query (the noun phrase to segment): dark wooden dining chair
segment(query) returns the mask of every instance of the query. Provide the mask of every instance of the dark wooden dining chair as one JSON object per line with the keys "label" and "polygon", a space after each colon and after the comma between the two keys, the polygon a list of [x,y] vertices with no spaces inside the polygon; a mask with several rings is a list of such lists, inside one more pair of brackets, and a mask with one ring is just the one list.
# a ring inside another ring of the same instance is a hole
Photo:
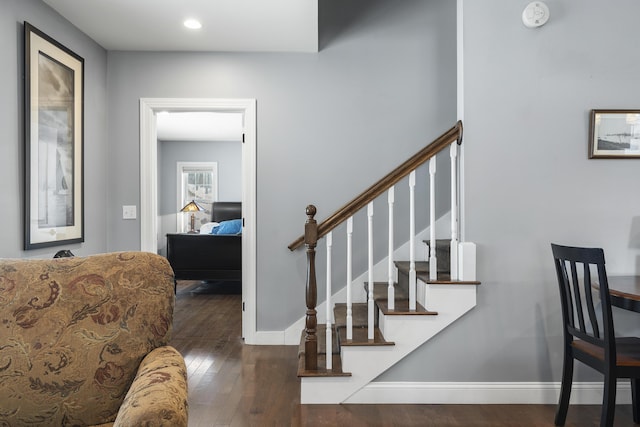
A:
{"label": "dark wooden dining chair", "polygon": [[640,421],[639,399],[640,393],[640,337],[625,337],[615,338],[614,326],[603,250],[599,248],[583,248],[562,246],[551,244],[560,292],[563,322],[564,348],[564,359],[561,390],[555,421],[556,426],[564,425],[568,409],[572,383],[574,358],[604,374],[604,392],[600,426],[612,426],[615,413],[616,384],[618,378],[630,378],[633,404],[633,419],[636,424]]}

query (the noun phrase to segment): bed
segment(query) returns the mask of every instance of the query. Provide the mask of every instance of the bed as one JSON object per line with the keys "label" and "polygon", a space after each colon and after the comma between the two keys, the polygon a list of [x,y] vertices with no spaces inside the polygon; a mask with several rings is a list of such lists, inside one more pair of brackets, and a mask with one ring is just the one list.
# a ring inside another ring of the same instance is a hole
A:
{"label": "bed", "polygon": [[[225,234],[176,233],[167,235],[167,258],[173,269],[176,280],[241,281],[242,277],[242,248],[241,244],[242,234]],[[212,208],[212,221],[221,224],[225,221],[242,219],[242,206],[240,202],[214,202]]]}

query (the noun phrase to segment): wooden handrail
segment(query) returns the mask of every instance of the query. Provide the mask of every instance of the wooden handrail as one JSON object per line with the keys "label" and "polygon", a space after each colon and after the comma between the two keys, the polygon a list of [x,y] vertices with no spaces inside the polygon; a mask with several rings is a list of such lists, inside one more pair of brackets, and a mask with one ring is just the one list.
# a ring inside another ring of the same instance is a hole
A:
{"label": "wooden handrail", "polygon": [[[461,120],[453,127],[441,135],[428,145],[351,201],[338,210],[332,215],[318,225],[318,232],[317,239],[321,238],[379,196],[412,172],[414,170],[434,156],[444,148],[455,140],[459,146],[462,142],[463,128]],[[300,236],[287,247],[292,251],[295,250],[304,244],[304,236]]]}

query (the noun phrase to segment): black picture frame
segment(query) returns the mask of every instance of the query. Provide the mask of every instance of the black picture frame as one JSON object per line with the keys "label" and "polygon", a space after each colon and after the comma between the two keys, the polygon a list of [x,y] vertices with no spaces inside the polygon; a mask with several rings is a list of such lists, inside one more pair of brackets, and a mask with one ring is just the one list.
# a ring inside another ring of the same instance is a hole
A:
{"label": "black picture frame", "polygon": [[84,242],[84,188],[83,173],[84,115],[84,59],[30,24],[24,22],[24,101],[25,107],[24,122],[25,148],[24,246],[25,250],[75,243]]}
{"label": "black picture frame", "polygon": [[611,159],[640,158],[640,110],[609,109],[603,110],[599,110],[593,109],[590,115],[589,146],[589,159]]}

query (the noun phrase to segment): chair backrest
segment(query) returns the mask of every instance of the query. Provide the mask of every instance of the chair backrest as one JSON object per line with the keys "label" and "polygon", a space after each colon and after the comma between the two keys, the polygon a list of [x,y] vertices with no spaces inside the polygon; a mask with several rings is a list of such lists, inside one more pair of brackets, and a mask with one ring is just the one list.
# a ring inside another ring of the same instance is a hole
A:
{"label": "chair backrest", "polygon": [[[605,349],[605,358],[615,361],[615,346],[613,322],[608,284],[605,266],[604,251],[599,248],[584,248],[563,246],[552,244],[552,249],[560,292],[565,336],[565,340],[570,342],[573,336]],[[594,292],[599,295],[599,305],[594,298]]]}

